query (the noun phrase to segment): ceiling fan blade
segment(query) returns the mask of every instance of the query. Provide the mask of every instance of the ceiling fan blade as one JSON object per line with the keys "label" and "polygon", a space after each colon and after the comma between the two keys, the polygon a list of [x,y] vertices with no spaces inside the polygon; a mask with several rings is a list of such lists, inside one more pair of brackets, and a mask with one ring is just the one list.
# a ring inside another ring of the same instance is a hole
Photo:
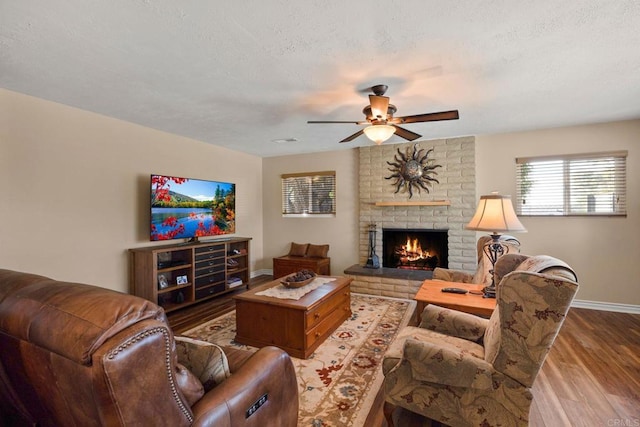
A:
{"label": "ceiling fan blade", "polygon": [[361,130],[357,132],[342,140],[339,142],[342,143],[349,142],[355,139],[363,134],[364,132],[365,131]]}
{"label": "ceiling fan blade", "polygon": [[388,111],[389,103],[389,98],[384,96],[369,95],[370,103],[371,107],[372,119],[377,119],[386,120]]}
{"label": "ceiling fan blade", "polygon": [[459,119],[459,115],[458,110],[450,110],[452,111],[447,111],[432,113],[423,114],[410,116],[398,117],[393,118],[390,122],[393,123],[404,124],[408,123],[425,122],[435,121],[450,120],[455,120]]}
{"label": "ceiling fan blade", "polygon": [[407,140],[412,141],[416,139],[421,137],[421,135],[403,128],[396,125],[391,125],[396,129],[395,134]]}
{"label": "ceiling fan blade", "polygon": [[361,124],[361,121],[307,121],[308,124],[326,124],[337,123],[356,124]]}

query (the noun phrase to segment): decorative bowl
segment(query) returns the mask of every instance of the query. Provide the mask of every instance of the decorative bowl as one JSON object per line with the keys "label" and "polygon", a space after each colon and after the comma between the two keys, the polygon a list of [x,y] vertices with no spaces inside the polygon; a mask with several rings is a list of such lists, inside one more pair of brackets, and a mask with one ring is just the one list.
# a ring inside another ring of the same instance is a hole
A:
{"label": "decorative bowl", "polygon": [[293,278],[299,273],[293,273],[281,279],[280,283],[288,288],[298,288],[306,285],[312,282],[316,277],[316,273],[310,272],[313,276],[308,279],[300,281],[294,281]]}

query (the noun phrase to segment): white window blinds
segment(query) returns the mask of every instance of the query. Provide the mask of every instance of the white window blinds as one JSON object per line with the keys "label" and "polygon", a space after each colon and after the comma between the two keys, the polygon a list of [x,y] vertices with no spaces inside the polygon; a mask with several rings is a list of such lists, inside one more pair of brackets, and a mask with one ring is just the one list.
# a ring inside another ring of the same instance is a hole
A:
{"label": "white window blinds", "polygon": [[294,174],[285,174],[281,176],[282,180],[282,212],[284,216],[329,215],[335,215],[335,192],[336,186],[335,171],[325,171],[323,172],[314,172]]}
{"label": "white window blinds", "polygon": [[596,216],[626,216],[626,151],[523,158],[516,158],[516,170],[517,190],[516,211],[518,215],[552,215],[569,216],[573,215]]}

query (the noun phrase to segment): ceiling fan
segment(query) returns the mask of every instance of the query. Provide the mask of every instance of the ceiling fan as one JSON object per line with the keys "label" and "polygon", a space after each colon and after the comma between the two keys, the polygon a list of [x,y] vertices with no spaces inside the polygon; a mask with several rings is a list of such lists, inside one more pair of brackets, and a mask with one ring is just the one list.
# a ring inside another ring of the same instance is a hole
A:
{"label": "ceiling fan", "polygon": [[369,95],[370,104],[363,109],[366,119],[361,121],[308,121],[307,124],[318,124],[345,123],[361,125],[370,125],[365,128],[355,133],[340,141],[342,143],[351,141],[364,134],[378,145],[390,138],[394,133],[399,136],[407,140],[412,141],[422,136],[397,125],[424,122],[450,120],[455,120],[459,118],[458,110],[454,110],[400,117],[392,117],[397,110],[396,106],[389,103],[389,97],[383,96],[389,87],[386,85],[376,85],[371,87],[373,95]]}

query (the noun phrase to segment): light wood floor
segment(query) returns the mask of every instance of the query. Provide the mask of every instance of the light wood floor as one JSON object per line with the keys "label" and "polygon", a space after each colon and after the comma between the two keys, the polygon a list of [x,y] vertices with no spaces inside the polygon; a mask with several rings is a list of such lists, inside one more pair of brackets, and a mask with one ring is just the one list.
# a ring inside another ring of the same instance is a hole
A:
{"label": "light wood floor", "polygon": [[[570,426],[640,427],[640,315],[573,308],[570,311],[562,328],[533,387],[534,399],[530,414],[530,426],[535,427],[547,427]],[[169,322],[177,334],[234,309],[235,305],[230,295],[169,314]],[[382,393],[378,397],[365,425],[375,427],[386,427],[382,412]],[[423,426],[420,417],[404,413],[403,425],[398,427]],[[271,276],[261,276],[250,280],[251,288],[272,280]]]}

